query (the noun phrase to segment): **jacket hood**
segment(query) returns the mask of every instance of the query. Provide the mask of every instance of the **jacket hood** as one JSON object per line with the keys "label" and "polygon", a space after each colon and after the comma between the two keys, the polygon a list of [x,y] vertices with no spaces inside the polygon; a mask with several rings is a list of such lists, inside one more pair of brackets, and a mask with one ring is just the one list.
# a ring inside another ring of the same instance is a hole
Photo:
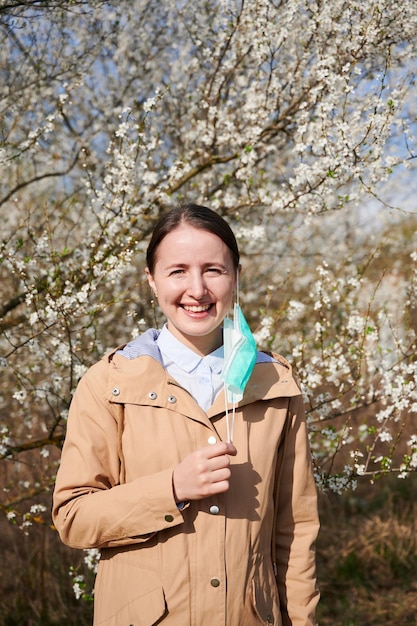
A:
{"label": "jacket hood", "polygon": [[160,333],[159,330],[151,328],[130,342],[121,346],[116,351],[112,352],[119,354],[128,359],[133,359],[142,356],[150,356],[162,364],[162,360],[158,345],[156,341]]}

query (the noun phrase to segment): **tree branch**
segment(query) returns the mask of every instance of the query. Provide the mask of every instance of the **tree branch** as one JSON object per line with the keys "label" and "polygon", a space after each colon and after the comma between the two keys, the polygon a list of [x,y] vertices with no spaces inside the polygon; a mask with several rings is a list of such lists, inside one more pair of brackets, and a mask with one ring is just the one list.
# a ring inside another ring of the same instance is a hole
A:
{"label": "tree branch", "polygon": [[17,185],[6,194],[0,201],[0,206],[7,202],[14,194],[33,183],[38,182],[44,179],[49,178],[63,176],[68,174],[75,166],[78,160],[81,149],[77,151],[77,152],[72,162],[66,170],[42,174],[22,182]]}

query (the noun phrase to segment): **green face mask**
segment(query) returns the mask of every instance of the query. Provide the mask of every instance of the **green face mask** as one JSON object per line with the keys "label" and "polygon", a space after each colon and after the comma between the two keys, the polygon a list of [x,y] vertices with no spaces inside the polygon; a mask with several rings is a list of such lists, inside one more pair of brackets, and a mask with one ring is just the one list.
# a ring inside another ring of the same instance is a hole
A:
{"label": "green face mask", "polygon": [[233,321],[229,318],[224,318],[224,329],[223,333],[224,351],[224,367],[222,377],[225,383],[225,387],[227,392],[227,399],[229,403],[237,403],[242,399],[244,390],[253,370],[256,360],[257,351],[255,340],[239,305],[235,303],[234,308],[234,317]]}

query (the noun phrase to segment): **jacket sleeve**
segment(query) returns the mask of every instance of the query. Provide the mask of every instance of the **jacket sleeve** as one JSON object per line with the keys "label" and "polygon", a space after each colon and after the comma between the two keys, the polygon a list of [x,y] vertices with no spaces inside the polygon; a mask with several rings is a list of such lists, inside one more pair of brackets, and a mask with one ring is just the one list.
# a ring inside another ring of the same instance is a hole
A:
{"label": "jacket sleeve", "polygon": [[297,395],[289,400],[288,428],[278,454],[283,454],[277,505],[275,537],[277,580],[281,606],[283,626],[314,626],[316,622],[315,614],[319,596],[316,580],[315,553],[315,544],[319,528],[316,491],[302,397]]}
{"label": "jacket sleeve", "polygon": [[179,525],[184,521],[174,499],[172,484],[172,468],[150,475],[142,476],[128,483],[120,484],[120,461],[118,451],[118,431],[117,422],[105,398],[105,374],[103,370],[104,362],[100,362],[91,368],[79,383],[70,406],[66,435],[54,491],[52,516],[54,524],[63,542],[74,548],[98,548],[118,546],[149,541],[158,531]]}

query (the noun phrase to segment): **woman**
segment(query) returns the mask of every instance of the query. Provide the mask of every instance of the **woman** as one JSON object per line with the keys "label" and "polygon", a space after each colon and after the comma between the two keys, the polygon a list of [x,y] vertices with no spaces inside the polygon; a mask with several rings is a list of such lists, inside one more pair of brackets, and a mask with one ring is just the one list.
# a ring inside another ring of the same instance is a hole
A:
{"label": "woman", "polygon": [[231,308],[240,266],[237,242],[228,224],[211,209],[189,204],[164,215],[155,228],[147,253],[146,275],[167,321],[161,332],[152,329],[93,366],[80,382],[71,405],[66,439],[54,495],[53,519],[63,541],[74,548],[101,548],[101,557],[96,581],[94,624],[110,626],[149,626],[156,623],[171,626],[254,626],[264,624],[303,626],[313,625],[318,595],[315,580],[314,544],[318,530],[317,504],[301,394],[285,359],[260,352],[242,399],[235,408],[233,437],[228,437],[231,407],[225,411],[222,323]]}

